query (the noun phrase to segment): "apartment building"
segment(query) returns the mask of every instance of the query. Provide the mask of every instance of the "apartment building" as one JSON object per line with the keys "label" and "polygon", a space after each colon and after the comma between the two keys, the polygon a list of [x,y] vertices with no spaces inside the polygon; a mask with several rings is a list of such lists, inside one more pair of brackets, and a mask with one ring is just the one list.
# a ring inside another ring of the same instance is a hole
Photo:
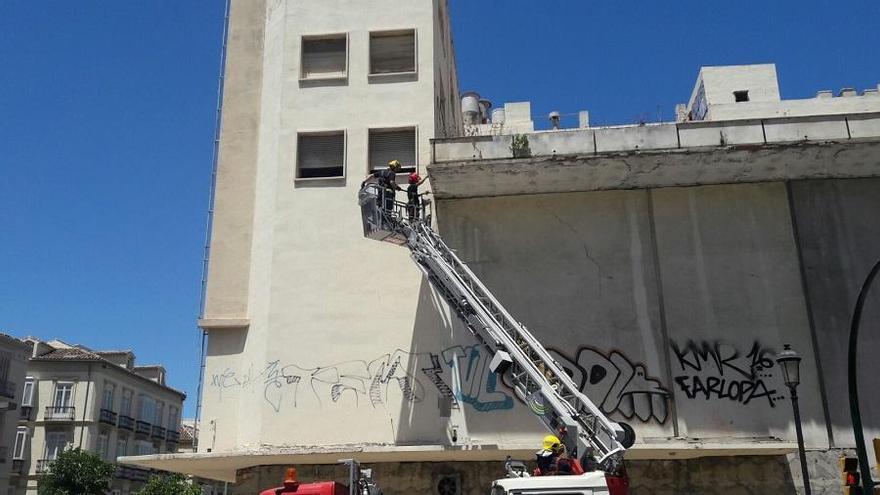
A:
{"label": "apartment building", "polygon": [[[12,493],[23,495],[36,492],[39,477],[51,469],[51,463],[65,448],[80,448],[91,451],[109,462],[126,455],[142,455],[176,452],[179,439],[180,415],[185,394],[165,385],[165,369],[161,365],[137,366],[132,351],[97,351],[57,340],[43,341],[33,338],[23,339],[31,347],[26,376],[21,387],[21,404],[13,453]],[[112,483],[112,493],[122,495],[134,491],[151,474],[146,470],[120,466]]]}
{"label": "apartment building", "polygon": [[18,411],[21,401],[21,386],[24,381],[26,366],[29,355],[29,346],[17,339],[5,334],[0,334],[0,494],[8,493],[12,460],[18,454],[14,449],[17,437]]}

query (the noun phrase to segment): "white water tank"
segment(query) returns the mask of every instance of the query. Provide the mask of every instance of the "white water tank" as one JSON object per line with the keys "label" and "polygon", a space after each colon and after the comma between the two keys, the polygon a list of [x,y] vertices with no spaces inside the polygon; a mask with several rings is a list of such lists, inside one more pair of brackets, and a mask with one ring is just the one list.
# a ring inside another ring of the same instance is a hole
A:
{"label": "white water tank", "polygon": [[494,124],[504,124],[506,115],[504,107],[500,107],[492,110],[491,115],[491,122]]}
{"label": "white water tank", "polygon": [[467,92],[462,95],[461,100],[461,108],[465,124],[469,124],[471,125],[480,123],[480,119],[481,111],[479,101],[480,103],[480,95],[475,92]]}

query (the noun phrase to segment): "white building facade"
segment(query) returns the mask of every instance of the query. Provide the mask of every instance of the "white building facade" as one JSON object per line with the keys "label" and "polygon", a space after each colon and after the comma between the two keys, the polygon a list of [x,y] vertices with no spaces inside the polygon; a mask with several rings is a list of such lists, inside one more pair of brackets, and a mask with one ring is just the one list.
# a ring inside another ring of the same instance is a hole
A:
{"label": "white building facade", "polygon": [[[27,375],[20,386],[22,395],[12,460],[13,471],[10,494],[36,494],[40,476],[50,471],[52,462],[61,451],[71,447],[90,451],[109,462],[115,462],[118,457],[176,452],[179,436],[180,416],[185,395],[165,385],[165,369],[160,366],[136,366],[132,351],[96,351],[55,340],[47,342],[30,338],[24,340],[32,347],[27,366]],[[120,465],[111,485],[111,493],[119,495],[135,492],[151,474],[147,471]]]}

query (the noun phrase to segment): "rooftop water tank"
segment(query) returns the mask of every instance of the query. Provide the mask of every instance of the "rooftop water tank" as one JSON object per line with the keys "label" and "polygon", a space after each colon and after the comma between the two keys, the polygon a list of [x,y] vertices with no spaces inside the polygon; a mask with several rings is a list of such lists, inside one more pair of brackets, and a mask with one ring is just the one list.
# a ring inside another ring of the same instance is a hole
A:
{"label": "rooftop water tank", "polygon": [[492,110],[491,115],[491,122],[494,124],[504,124],[505,120],[505,116],[506,116],[504,108],[499,107]]}
{"label": "rooftop water tank", "polygon": [[461,108],[465,123],[468,124],[479,124],[481,112],[479,101],[480,101],[480,95],[475,92],[467,92],[462,95],[461,100]]}

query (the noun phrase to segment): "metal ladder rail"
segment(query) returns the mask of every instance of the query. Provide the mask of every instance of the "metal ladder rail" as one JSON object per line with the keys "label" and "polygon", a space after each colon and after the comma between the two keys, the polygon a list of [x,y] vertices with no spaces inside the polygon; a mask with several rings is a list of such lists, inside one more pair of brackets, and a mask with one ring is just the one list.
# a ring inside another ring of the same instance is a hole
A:
{"label": "metal ladder rail", "polygon": [[[434,231],[422,226],[425,230],[424,234],[430,237],[432,242],[437,246],[438,251],[445,252],[444,258],[451,264],[456,272],[477,295],[481,302],[485,305],[494,318],[498,319],[505,331],[515,339],[522,339],[528,347],[527,352],[535,354],[529,356],[531,361],[545,364],[553,376],[547,378],[552,381],[560,381],[564,390],[561,395],[579,400],[591,415],[604,419],[604,414],[585,396],[579,391],[571,378],[558,364],[546,350],[522,324],[514,319],[481,282],[477,276],[464,264]],[[606,427],[615,430],[611,422],[606,420]]]}
{"label": "metal ladder rail", "polygon": [[[573,381],[558,365],[541,345],[520,323],[515,321],[470,270],[454,253],[433,230],[422,224],[410,229],[410,246],[416,259],[423,258],[424,263],[419,263],[428,274],[431,281],[438,282],[445,295],[473,333],[485,331],[493,342],[495,350],[501,349],[513,354],[515,367],[510,374],[519,396],[525,400],[536,391],[540,391],[563,423],[568,423],[564,418],[569,417],[577,422],[578,444],[591,447],[596,452],[599,463],[616,462],[625,449],[616,438],[617,431],[592,402],[575,387]],[[444,278],[465,297],[478,315],[481,325],[471,321],[470,317],[447,285],[442,282]],[[432,261],[438,264],[437,270],[430,266]],[[480,341],[490,347],[484,338]],[[432,272],[440,271],[443,276]]]}

